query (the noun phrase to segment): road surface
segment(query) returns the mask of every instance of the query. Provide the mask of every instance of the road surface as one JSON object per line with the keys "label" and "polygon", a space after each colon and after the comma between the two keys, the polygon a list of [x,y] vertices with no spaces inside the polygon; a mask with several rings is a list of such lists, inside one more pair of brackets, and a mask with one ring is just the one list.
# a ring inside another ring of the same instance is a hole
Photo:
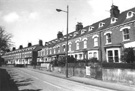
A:
{"label": "road surface", "polygon": [[[14,91],[20,91],[115,91],[113,90],[112,90],[104,88],[88,85],[81,83],[76,82],[61,78],[52,76],[50,75],[45,74],[30,70],[29,70],[25,68],[6,68],[6,69],[8,73],[9,75],[10,73],[11,78],[14,82],[17,88],[17,90]],[[13,91],[15,90],[9,90],[9,91]]]}

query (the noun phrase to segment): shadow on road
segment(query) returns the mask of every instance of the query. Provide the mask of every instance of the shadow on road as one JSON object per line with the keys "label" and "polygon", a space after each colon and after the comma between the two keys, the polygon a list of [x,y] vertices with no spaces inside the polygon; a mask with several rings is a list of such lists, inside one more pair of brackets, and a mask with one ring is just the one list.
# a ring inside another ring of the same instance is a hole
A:
{"label": "shadow on road", "polygon": [[19,91],[17,86],[13,80],[12,78],[11,80],[11,77],[5,69],[1,69],[0,67],[0,91]]}
{"label": "shadow on road", "polygon": [[[41,91],[41,89],[30,89],[32,88],[28,89],[28,87],[26,90],[25,86],[27,86],[31,85],[31,84],[33,80],[30,78],[20,77],[19,75],[21,74],[17,74],[19,73],[13,71],[9,69],[8,68],[8,72],[6,69],[0,68],[0,91]],[[17,88],[20,87],[25,88],[21,90],[20,90]]]}
{"label": "shadow on road", "polygon": [[21,78],[21,80],[14,81],[16,82],[14,83],[18,86],[16,87],[22,86],[26,86],[31,85],[31,84],[33,80],[30,78],[25,79],[27,78]]}

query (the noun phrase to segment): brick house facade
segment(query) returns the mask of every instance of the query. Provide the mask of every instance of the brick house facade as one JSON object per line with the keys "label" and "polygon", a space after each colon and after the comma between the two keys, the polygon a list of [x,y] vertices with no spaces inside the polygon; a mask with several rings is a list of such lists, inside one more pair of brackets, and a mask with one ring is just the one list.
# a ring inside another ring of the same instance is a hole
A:
{"label": "brick house facade", "polygon": [[[131,47],[135,47],[135,8],[130,9],[125,11],[121,13],[120,12],[117,6],[113,5],[112,6],[110,10],[110,17],[92,24],[87,26],[83,27],[81,23],[79,23],[76,25],[76,30],[68,34],[68,55],[72,55],[78,60],[91,59],[89,58],[95,57],[99,60],[101,61],[112,62],[116,62],[120,63],[121,62],[120,58],[121,59],[122,50],[125,48]],[[38,52],[38,56],[37,61],[40,62],[47,62],[51,61],[60,56],[64,56],[66,53],[66,35],[62,35],[62,36],[53,40],[46,42],[44,47],[40,50]],[[79,28],[77,28],[80,24],[82,26]]]}

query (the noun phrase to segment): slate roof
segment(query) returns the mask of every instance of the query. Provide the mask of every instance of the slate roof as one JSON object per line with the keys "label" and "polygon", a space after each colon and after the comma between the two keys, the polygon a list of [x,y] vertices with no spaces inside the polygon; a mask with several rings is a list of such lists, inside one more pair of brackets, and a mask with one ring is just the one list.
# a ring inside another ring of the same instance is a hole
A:
{"label": "slate roof", "polygon": [[[104,19],[92,24],[92,25],[87,26],[82,29],[86,29],[87,31],[85,33],[81,34],[81,30],[79,31],[74,31],[70,33],[69,32],[69,36],[71,33],[73,35],[75,33],[73,32],[77,32],[80,33],[76,36],[74,37],[72,36],[73,37],[69,38],[69,40],[72,39],[83,36],[84,35],[92,33],[97,32],[104,29],[112,27],[118,25],[129,22],[135,20],[135,14],[134,12],[134,16],[128,19],[126,19],[128,11],[129,12],[130,11],[135,12],[135,7],[133,8],[132,8],[121,13],[120,14],[116,22],[117,23],[111,24],[111,18],[113,17],[111,17]],[[56,43],[53,43],[48,46],[50,47],[56,45],[59,43],[66,41],[66,37],[65,39]],[[99,23],[101,22],[105,23],[103,27],[99,28]],[[89,27],[92,26],[94,27],[92,31],[89,31]],[[52,40],[48,42],[54,41]],[[64,36],[66,36],[65,34]],[[54,40],[56,40],[55,38]]]}

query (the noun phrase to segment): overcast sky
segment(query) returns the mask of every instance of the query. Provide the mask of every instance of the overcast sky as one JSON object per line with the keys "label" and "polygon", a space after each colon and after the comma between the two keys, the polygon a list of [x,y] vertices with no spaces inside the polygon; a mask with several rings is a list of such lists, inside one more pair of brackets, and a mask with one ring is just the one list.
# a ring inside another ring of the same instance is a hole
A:
{"label": "overcast sky", "polygon": [[75,26],[78,22],[82,22],[84,26],[90,25],[93,23],[97,22],[110,16],[109,10],[110,10],[113,1],[114,5],[116,5],[119,7],[120,11],[121,12],[129,9],[135,7],[135,0],[4,0],[0,0],[0,26],[4,27],[5,30],[13,35],[12,41],[14,42],[14,46],[18,49],[19,45],[23,45],[23,47],[27,47],[28,42],[30,42],[34,45],[35,44],[37,44],[39,39],[43,40],[43,43],[55,39],[57,36],[57,32],[59,31],[63,31],[63,34],[66,34],[66,13],[62,12],[56,12],[56,8],[60,8],[61,9],[66,10],[67,5],[69,5],[69,32],[71,32],[75,30]]}

